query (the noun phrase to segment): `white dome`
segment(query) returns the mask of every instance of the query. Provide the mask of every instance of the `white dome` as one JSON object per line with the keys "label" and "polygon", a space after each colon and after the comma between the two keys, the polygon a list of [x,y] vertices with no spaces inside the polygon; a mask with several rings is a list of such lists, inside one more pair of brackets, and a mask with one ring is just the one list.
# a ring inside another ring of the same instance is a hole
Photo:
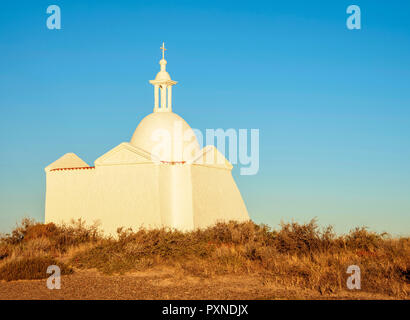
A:
{"label": "white dome", "polygon": [[186,121],[178,115],[172,112],[154,112],[144,118],[137,127],[130,142],[131,144],[144,150],[157,158],[163,162],[185,162],[189,160],[200,151],[199,144],[193,131]]}

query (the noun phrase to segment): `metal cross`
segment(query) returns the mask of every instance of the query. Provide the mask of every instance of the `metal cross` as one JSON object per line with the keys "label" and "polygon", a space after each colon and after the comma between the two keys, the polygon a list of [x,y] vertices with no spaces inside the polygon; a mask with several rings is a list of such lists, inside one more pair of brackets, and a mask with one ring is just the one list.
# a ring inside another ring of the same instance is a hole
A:
{"label": "metal cross", "polygon": [[163,60],[164,58],[164,54],[167,49],[165,48],[164,41],[163,44],[161,48],[160,49],[162,50]]}

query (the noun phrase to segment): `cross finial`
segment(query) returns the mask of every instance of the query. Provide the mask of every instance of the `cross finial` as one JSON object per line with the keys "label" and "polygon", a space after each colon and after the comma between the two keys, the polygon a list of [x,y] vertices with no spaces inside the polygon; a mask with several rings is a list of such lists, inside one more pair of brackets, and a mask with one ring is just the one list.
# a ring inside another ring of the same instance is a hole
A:
{"label": "cross finial", "polygon": [[164,60],[164,55],[166,50],[168,49],[165,48],[164,41],[163,44],[161,48],[160,48],[162,51],[162,57]]}

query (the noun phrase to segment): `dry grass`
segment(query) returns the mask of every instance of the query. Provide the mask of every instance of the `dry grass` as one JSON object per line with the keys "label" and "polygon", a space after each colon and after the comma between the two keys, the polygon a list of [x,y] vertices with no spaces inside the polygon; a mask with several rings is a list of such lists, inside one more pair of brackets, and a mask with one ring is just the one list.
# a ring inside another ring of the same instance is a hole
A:
{"label": "dry grass", "polygon": [[[397,298],[407,298],[409,294],[410,238],[391,239],[387,234],[378,234],[363,228],[356,228],[346,235],[336,235],[331,227],[320,229],[314,220],[307,224],[290,223],[282,224],[280,230],[272,230],[266,225],[257,225],[252,222],[242,223],[231,222],[218,224],[205,230],[182,233],[178,231],[165,229],[151,230],[118,230],[118,237],[102,237],[96,226],[87,227],[80,220],[69,226],[57,226],[53,224],[40,224],[25,219],[10,235],[0,238],[0,279],[27,279],[27,273],[33,272],[33,278],[45,270],[39,259],[55,259],[55,264],[67,265],[81,269],[90,269],[95,268],[104,273],[113,274],[146,270],[154,267],[171,266],[186,275],[207,278],[224,275],[247,275],[258,276],[266,285],[279,284],[286,287],[314,290],[322,294],[337,294],[345,290],[347,277],[346,270],[349,265],[357,265],[361,268],[363,292],[382,294]],[[16,269],[12,277],[1,271]],[[37,269],[30,265],[42,266]]]}
{"label": "dry grass", "polygon": [[[25,258],[15,259],[10,261],[4,264],[0,267],[0,278],[7,281],[18,280],[27,279],[25,280],[41,279],[46,278],[49,276],[46,272],[48,266],[57,264],[56,260],[52,258],[48,257],[35,257],[31,258],[27,257],[23,257]],[[58,267],[59,266],[63,275],[70,274],[74,271],[71,268],[62,263],[58,263]]]}

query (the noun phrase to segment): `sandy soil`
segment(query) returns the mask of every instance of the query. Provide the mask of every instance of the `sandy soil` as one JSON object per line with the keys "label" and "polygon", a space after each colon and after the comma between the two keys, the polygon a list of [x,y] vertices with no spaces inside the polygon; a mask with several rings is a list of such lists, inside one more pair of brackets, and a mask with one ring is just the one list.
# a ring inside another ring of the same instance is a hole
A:
{"label": "sandy soil", "polygon": [[143,299],[236,299],[248,299],[252,300],[257,299],[391,299],[391,297],[360,292],[343,291],[336,294],[322,295],[314,290],[282,287],[276,284],[272,284],[257,276],[224,276],[208,278],[188,277],[180,274],[174,270],[161,268],[162,269],[153,269],[146,272],[129,273],[124,275],[105,275],[93,270],[77,270],[74,274],[61,277],[61,290],[49,290],[46,286],[46,280],[24,280],[7,282],[0,281],[0,300],[33,299],[130,299],[136,300]]}

